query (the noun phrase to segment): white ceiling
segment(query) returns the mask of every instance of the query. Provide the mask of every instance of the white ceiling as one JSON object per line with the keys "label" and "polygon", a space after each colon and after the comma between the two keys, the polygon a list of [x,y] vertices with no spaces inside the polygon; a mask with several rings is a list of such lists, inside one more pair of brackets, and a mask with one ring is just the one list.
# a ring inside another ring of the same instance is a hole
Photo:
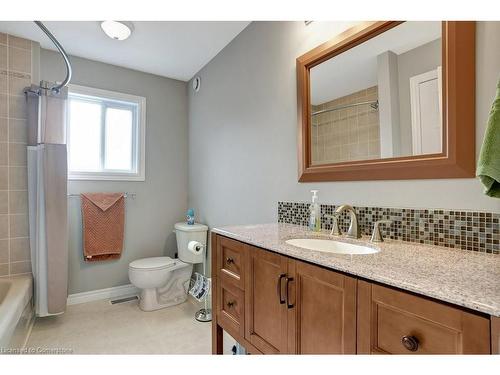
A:
{"label": "white ceiling", "polygon": [[[101,29],[99,21],[48,21],[44,23],[60,42],[70,55],[86,58],[185,81],[190,79],[237,35],[247,26],[250,22],[212,21],[143,21],[133,22],[134,30],[131,37],[124,41],[113,40],[106,36]],[[40,42],[42,48],[56,49],[50,41],[34,23],[28,22],[0,21],[0,32],[7,33]]]}
{"label": "white ceiling", "polygon": [[331,59],[311,69],[311,104],[316,105],[377,85],[377,55],[390,50],[398,55],[441,37],[441,21],[408,21],[394,28]]}

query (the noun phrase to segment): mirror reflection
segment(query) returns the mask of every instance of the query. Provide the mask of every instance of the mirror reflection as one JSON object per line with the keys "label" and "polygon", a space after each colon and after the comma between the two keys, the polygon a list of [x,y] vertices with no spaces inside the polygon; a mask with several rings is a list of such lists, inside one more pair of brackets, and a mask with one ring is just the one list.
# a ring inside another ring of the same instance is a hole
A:
{"label": "mirror reflection", "polygon": [[313,165],[373,159],[378,159],[440,153],[443,145],[441,68],[442,64],[441,22],[409,22],[401,24],[310,69],[311,125],[311,156]]}

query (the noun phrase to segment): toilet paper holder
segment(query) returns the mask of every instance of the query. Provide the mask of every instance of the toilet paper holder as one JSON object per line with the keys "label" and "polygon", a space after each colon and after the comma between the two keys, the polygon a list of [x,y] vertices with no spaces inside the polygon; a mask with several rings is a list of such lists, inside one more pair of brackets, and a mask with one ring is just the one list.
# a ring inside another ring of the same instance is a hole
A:
{"label": "toilet paper holder", "polygon": [[188,243],[188,250],[193,253],[195,254],[199,254],[200,252],[204,250],[205,246],[201,243],[198,241],[193,240]]}

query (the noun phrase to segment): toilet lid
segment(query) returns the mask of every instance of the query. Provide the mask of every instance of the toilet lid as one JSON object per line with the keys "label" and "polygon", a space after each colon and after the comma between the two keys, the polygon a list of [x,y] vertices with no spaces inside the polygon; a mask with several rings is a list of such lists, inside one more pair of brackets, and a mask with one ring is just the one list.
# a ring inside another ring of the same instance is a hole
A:
{"label": "toilet lid", "polygon": [[175,260],[169,257],[153,257],[149,258],[145,258],[132,261],[129,265],[130,268],[147,270],[152,270],[163,269],[172,267],[176,264]]}
{"label": "toilet lid", "polygon": [[174,228],[177,230],[185,232],[204,232],[208,231],[208,226],[207,226],[203,224],[196,223],[191,225],[184,222],[180,222],[175,224]]}

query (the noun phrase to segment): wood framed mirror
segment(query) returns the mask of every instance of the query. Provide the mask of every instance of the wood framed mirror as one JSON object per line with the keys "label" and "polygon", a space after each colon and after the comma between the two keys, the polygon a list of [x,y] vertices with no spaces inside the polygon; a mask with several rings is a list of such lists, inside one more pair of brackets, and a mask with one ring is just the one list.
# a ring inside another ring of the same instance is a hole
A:
{"label": "wood framed mirror", "polygon": [[475,22],[379,21],[359,24],[297,58],[298,136],[299,182],[323,181],[460,178],[474,177],[475,167]]}

